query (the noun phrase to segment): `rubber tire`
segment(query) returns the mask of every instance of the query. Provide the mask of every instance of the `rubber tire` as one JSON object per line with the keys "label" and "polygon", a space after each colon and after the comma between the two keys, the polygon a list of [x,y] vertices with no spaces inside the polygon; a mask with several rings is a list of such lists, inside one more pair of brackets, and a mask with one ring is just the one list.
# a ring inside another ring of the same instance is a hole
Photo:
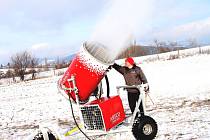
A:
{"label": "rubber tire", "polygon": [[[42,132],[38,132],[34,137],[33,140],[44,140],[44,138]],[[51,132],[47,132],[48,134],[48,136],[49,140],[56,140],[56,138]]]}
{"label": "rubber tire", "polygon": [[[137,140],[151,140],[155,138],[158,130],[158,127],[156,121],[152,118],[148,116],[141,116],[137,118],[136,118],[133,125],[132,130],[132,132],[134,136]],[[150,131],[152,131],[148,134],[145,134],[143,130],[145,125],[149,125],[151,129]]]}

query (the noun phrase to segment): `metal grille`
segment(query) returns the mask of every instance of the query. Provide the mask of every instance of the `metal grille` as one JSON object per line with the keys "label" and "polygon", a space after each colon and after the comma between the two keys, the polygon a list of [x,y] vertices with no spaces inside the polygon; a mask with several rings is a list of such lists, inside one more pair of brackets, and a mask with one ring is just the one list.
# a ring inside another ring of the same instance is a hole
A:
{"label": "metal grille", "polygon": [[82,116],[87,130],[105,130],[104,127],[103,119],[102,114],[98,105],[95,105],[91,106],[85,106],[81,107]]}
{"label": "metal grille", "polygon": [[111,57],[114,57],[110,55],[110,50],[109,52],[108,48],[101,44],[97,42],[85,42],[84,46],[85,48],[92,56],[98,60],[99,60],[104,63],[109,64],[113,63],[114,59]]}

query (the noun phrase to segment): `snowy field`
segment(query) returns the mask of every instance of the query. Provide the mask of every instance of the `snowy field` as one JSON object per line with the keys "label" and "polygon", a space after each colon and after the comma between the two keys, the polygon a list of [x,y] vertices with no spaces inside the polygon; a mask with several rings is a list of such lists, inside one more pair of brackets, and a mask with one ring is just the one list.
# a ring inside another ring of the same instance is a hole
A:
{"label": "snowy field", "polygon": [[[147,62],[140,58],[136,58],[136,61],[142,61],[140,65],[142,68],[149,82],[151,91],[150,95],[155,103],[154,107],[148,98],[146,103],[148,108],[147,113],[157,121],[159,130],[156,139],[159,140],[187,140],[191,139],[206,140],[210,139],[210,77],[210,55],[195,55],[195,56],[172,60],[163,61]],[[0,85],[0,140],[22,140],[26,138],[37,129],[38,129],[39,125],[45,125],[54,126],[57,130],[59,127],[59,132],[64,132],[69,128],[74,126],[73,120],[71,114],[69,102],[57,91],[57,80],[61,77],[57,76],[9,85]],[[108,74],[111,87],[111,95],[116,93],[115,86],[124,85],[123,77],[114,70],[111,70]],[[129,134],[115,135],[111,135],[101,139],[126,139],[124,140],[135,139]],[[126,108],[128,108],[126,94],[122,94],[122,98]],[[117,63],[123,63],[118,61],[117,61]]]}

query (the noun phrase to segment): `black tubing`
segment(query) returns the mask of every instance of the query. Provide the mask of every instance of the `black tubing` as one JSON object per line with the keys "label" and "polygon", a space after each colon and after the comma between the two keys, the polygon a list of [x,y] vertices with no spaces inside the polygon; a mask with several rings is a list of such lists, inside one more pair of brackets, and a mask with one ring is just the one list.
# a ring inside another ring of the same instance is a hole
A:
{"label": "black tubing", "polygon": [[[70,97],[69,95],[69,98],[71,109],[72,114],[74,121],[76,125],[80,131],[82,134],[83,132],[83,134],[88,140],[92,140],[84,133],[86,132],[82,131],[77,122],[75,118],[72,104]],[[105,75],[105,78],[107,86],[107,97],[110,98],[110,89],[108,77],[109,76]],[[70,95],[71,95],[71,94],[70,93]]]}
{"label": "black tubing", "polygon": [[108,77],[106,74],[105,77],[107,88],[107,97],[110,98],[110,89]]}
{"label": "black tubing", "polygon": [[77,122],[75,118],[72,104],[70,97],[69,95],[69,99],[72,113],[73,118],[76,125],[80,131],[82,134],[83,132],[83,134],[88,140],[92,140],[84,133],[86,132],[82,131]]}

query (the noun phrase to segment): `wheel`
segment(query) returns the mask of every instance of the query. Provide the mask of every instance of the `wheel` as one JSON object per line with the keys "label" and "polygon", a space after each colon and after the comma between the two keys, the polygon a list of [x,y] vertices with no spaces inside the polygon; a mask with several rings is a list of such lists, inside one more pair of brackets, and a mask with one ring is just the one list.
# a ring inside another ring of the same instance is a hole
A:
{"label": "wheel", "polygon": [[52,140],[57,140],[55,135],[51,132],[50,131],[46,131],[42,132],[40,129],[37,134],[34,136],[33,136],[32,140],[47,140],[45,139]]}
{"label": "wheel", "polygon": [[135,120],[132,128],[132,132],[134,136],[137,140],[151,140],[155,138],[158,130],[157,124],[154,119],[148,116],[141,116],[136,119]]}

